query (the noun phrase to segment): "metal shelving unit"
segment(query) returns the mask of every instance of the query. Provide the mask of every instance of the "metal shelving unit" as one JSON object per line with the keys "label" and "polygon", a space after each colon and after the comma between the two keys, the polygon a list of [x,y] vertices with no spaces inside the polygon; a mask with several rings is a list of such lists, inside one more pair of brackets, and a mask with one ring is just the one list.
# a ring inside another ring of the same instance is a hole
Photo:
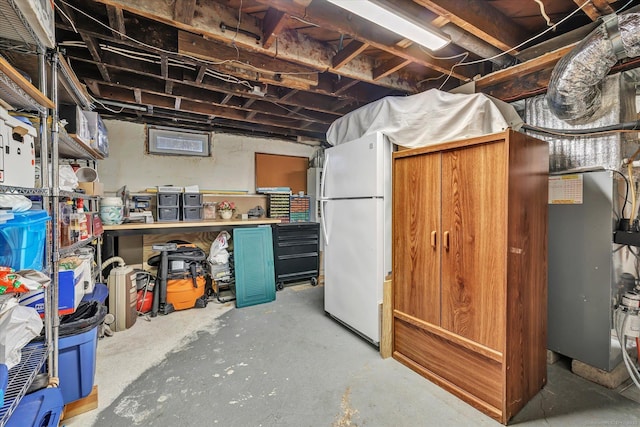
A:
{"label": "metal shelving unit", "polygon": [[[55,194],[48,182],[47,160],[49,151],[48,134],[46,130],[49,108],[55,112],[56,104],[45,95],[47,86],[45,53],[46,48],[31,27],[29,21],[21,13],[14,0],[0,0],[0,19],[3,23],[0,27],[0,45],[11,47],[30,54],[37,54],[39,77],[38,86],[44,90],[39,90],[6,60],[0,56],[0,99],[11,107],[38,113],[41,123],[39,133],[42,138],[40,155],[44,162],[42,188],[31,188],[0,186],[0,193],[44,196],[46,201],[45,206],[49,205],[49,198]],[[57,307],[57,272],[54,243],[54,251],[48,253],[51,264],[45,268],[46,272],[52,275],[52,286],[47,287],[44,292],[45,315],[44,320],[45,340],[38,344],[31,344],[22,349],[20,362],[9,370],[8,388],[5,392],[4,404],[0,409],[0,427],[5,425],[47,360],[49,364],[48,373],[51,377],[51,366],[57,365],[57,329],[59,322]],[[52,242],[56,239],[55,227],[52,227]],[[56,220],[52,209],[52,222]],[[56,170],[52,175],[58,175]],[[55,299],[55,306],[51,304]]]}

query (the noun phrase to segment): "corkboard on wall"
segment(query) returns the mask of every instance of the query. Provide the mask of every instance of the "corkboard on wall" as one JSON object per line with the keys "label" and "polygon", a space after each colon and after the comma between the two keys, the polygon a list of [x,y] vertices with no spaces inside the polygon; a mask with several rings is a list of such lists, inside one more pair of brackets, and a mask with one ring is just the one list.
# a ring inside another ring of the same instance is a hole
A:
{"label": "corkboard on wall", "polygon": [[290,187],[293,193],[297,193],[301,191],[307,192],[307,171],[310,160],[306,157],[302,157],[259,153],[255,153],[255,162],[256,188],[261,187]]}

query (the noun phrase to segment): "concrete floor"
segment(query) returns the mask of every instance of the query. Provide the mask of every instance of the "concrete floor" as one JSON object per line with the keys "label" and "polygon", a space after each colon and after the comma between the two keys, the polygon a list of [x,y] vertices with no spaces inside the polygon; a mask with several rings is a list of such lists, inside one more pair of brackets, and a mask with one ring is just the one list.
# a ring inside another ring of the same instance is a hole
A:
{"label": "concrete floor", "polygon": [[[201,310],[194,309],[159,317],[147,322],[140,318],[134,327],[99,341],[96,380],[99,392],[99,409],[63,421],[62,425],[73,426],[297,426],[486,426],[501,425],[392,359],[381,359],[377,350],[323,313],[323,288],[305,285],[286,288],[278,293],[276,302],[239,309],[214,303]],[[531,426],[573,426],[640,425],[640,404],[626,398],[619,393],[589,382],[571,373],[565,362],[548,366],[548,385],[510,423]]]}

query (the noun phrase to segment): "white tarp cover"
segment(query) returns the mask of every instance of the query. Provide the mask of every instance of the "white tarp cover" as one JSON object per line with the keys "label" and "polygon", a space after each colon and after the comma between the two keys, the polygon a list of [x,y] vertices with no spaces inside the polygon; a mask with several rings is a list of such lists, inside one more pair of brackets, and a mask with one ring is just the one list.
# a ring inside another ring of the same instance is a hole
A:
{"label": "white tarp cover", "polygon": [[523,123],[513,106],[484,94],[454,94],[432,89],[421,93],[405,97],[395,96],[386,97],[355,110],[334,121],[326,133],[329,144],[336,145],[359,138],[364,135],[379,132],[386,135],[392,143],[409,148],[421,147],[443,142],[463,139],[500,132],[509,127],[517,131]]}

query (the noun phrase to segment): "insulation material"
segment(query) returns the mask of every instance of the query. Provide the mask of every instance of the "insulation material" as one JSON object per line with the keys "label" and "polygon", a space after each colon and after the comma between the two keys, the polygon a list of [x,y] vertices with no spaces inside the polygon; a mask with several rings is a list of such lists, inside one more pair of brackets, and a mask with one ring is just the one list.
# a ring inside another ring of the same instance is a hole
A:
{"label": "insulation material", "polygon": [[470,138],[500,132],[509,127],[518,130],[522,124],[522,120],[513,106],[484,94],[454,94],[432,89],[415,95],[404,97],[386,97],[355,110],[334,121],[327,132],[327,139],[330,144],[336,145],[359,138],[364,135],[380,132],[386,135],[392,143],[409,148],[421,147],[443,142]]}
{"label": "insulation material", "polygon": [[[550,172],[556,172],[578,168],[601,167],[618,170],[621,165],[622,159],[633,154],[637,148],[637,133],[610,133],[595,137],[591,136],[565,137],[529,132],[538,138],[549,142],[550,154]],[[525,104],[525,122],[530,125],[555,129],[588,129],[636,120],[635,95],[635,87],[633,81],[623,74],[619,73],[608,77],[603,81],[602,90],[602,107],[597,117],[587,124],[571,125],[558,118],[551,112],[543,95],[526,99]]]}
{"label": "insulation material", "polygon": [[552,111],[560,118],[572,124],[577,124],[591,122],[593,116],[607,107],[604,102],[600,104],[600,83],[609,72],[612,66],[622,58],[640,56],[640,13],[630,13],[621,16],[611,15],[604,18],[604,22],[575,47],[571,52],[560,60],[554,69],[550,80],[547,97],[547,101]]}

